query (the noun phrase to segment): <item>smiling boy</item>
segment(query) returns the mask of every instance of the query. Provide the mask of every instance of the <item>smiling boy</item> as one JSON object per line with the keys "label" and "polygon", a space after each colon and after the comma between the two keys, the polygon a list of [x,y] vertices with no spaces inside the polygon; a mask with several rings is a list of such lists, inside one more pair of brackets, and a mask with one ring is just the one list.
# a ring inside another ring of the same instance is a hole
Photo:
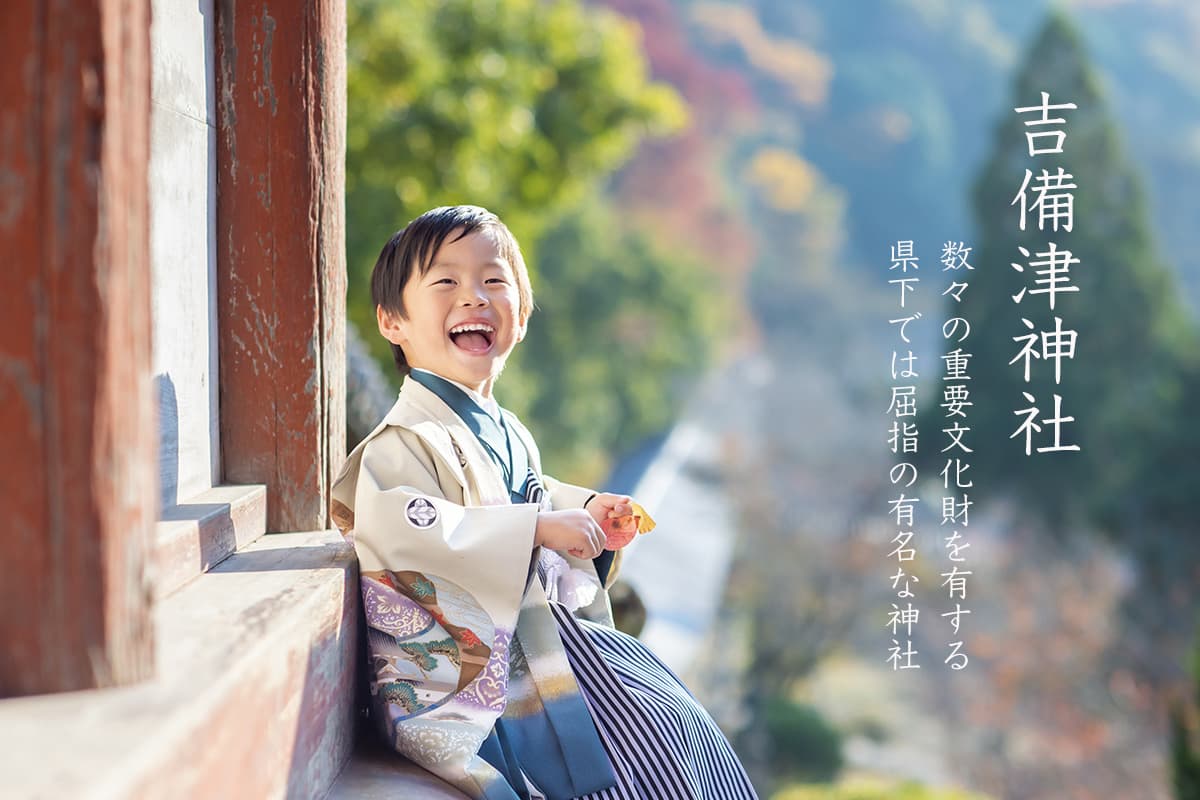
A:
{"label": "smiling boy", "polygon": [[[413,242],[405,253],[396,247],[393,258],[409,260],[410,268],[375,270],[372,287],[380,333],[397,349],[398,367],[421,368],[467,386],[484,397],[491,397],[492,387],[514,346],[523,339],[532,306],[532,292],[519,252],[498,228],[481,224],[467,233],[463,226],[447,233],[433,227],[430,240]],[[440,237],[445,236],[431,261],[429,251]]]}
{"label": "smiling boy", "polygon": [[534,304],[518,243],[495,215],[476,206],[455,206],[428,211],[387,241],[371,278],[379,332],[390,343],[398,370],[406,376],[397,402],[379,426],[355,448],[332,490],[335,521],[353,537],[359,561],[371,667],[372,715],[391,746],[475,798],[749,798],[755,793],[721,732],[676,678],[636,640],[612,629],[606,590],[617,570],[602,527],[631,512],[631,498],[564,484],[542,474],[537,445],[518,419],[497,404],[492,391],[510,353],[524,337]]}
{"label": "smiling boy", "polygon": [[[469,216],[461,226],[457,215],[437,209],[428,213],[442,224],[429,227],[429,238],[412,238],[408,247],[392,247],[390,261],[400,261],[400,268],[376,268],[371,283],[380,334],[392,344],[394,360],[403,374],[415,369],[453,382],[494,417],[500,418],[491,389],[515,346],[524,338],[533,303],[527,270],[515,240],[502,222],[482,210],[478,222]],[[616,517],[630,513],[629,497],[597,493],[587,503],[590,514],[576,508],[538,513],[533,546],[545,545],[584,558],[598,557],[603,549],[606,534],[599,526],[609,515]]]}

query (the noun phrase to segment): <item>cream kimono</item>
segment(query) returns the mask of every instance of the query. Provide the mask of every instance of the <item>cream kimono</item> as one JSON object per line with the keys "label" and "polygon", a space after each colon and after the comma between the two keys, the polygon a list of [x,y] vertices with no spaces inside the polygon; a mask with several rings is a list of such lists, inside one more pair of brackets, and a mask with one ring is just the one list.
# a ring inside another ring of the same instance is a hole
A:
{"label": "cream kimono", "polygon": [[[334,518],[343,531],[352,536],[360,563],[363,606],[367,621],[373,715],[396,750],[475,797],[510,799],[524,794],[523,780],[502,766],[516,762],[548,796],[576,797],[614,785],[614,774],[565,653],[548,604],[548,596],[588,619],[612,624],[607,595],[593,562],[533,547],[538,510],[583,506],[591,491],[545,478],[542,503],[513,503],[511,491],[480,438],[436,393],[414,379],[406,379],[397,402],[383,421],[353,452],[333,488]],[[541,476],[537,446],[515,416],[503,411],[510,437],[523,444],[534,474]],[[605,578],[611,584],[616,564]]]}

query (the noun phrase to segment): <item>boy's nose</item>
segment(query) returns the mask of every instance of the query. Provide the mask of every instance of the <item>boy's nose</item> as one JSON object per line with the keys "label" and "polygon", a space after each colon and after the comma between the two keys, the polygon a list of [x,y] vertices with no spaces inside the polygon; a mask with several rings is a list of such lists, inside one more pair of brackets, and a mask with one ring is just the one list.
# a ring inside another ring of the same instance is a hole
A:
{"label": "boy's nose", "polygon": [[482,285],[477,285],[464,283],[461,287],[460,292],[460,303],[464,305],[485,305],[488,301],[487,293]]}

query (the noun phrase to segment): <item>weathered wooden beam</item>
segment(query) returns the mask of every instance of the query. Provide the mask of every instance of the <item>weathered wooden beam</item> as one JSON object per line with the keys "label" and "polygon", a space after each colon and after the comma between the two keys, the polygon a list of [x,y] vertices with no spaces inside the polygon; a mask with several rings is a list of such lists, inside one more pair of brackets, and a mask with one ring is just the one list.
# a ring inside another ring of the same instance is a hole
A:
{"label": "weathered wooden beam", "polygon": [[[158,604],[155,614],[160,642],[156,679],[119,691],[17,698],[0,703],[0,772],[3,798],[87,798],[263,800],[267,798],[323,799],[351,751],[354,736],[358,598],[358,573],[353,548],[334,531],[264,536]],[[427,797],[393,790],[389,797]]]}
{"label": "weathered wooden beam", "polygon": [[148,586],[144,570],[156,507],[155,432],[151,371],[150,277],[147,181],[150,87],[149,0],[8,0],[0,33],[0,382],[0,491],[6,503],[0,542],[0,697],[126,684],[148,676],[153,665]]}
{"label": "weathered wooden beam", "polygon": [[306,530],[328,527],[328,487],[344,456],[344,325],[345,307],[344,221],[345,5],[335,0],[268,2],[264,0],[217,0],[218,202],[217,208],[221,449],[224,483],[264,483],[267,487],[268,531]]}

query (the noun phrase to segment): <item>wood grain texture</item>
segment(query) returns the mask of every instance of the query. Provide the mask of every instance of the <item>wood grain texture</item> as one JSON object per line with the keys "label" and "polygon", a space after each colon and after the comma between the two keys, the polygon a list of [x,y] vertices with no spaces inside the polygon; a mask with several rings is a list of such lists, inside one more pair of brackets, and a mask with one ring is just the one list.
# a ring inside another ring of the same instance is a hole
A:
{"label": "wood grain texture", "polygon": [[67,693],[12,699],[0,704],[0,770],[5,798],[215,798],[222,800],[322,799],[350,754],[354,737],[355,654],[358,650],[358,573],[353,549],[335,531],[266,535],[159,603],[155,611],[158,671],[155,679],[130,687],[83,696]]}
{"label": "wood grain texture", "polygon": [[143,571],[156,503],[153,399],[150,378],[150,293],[147,181],[150,88],[148,0],[16,0],[7,4],[0,39],[0,251],[0,437],[6,449],[0,462],[0,485],[9,507],[0,541],[0,641],[0,697],[126,684],[148,676],[153,664],[148,592]]}
{"label": "wood grain texture", "polygon": [[224,483],[264,483],[268,493],[268,531],[306,530],[328,526],[328,486],[345,453],[344,370],[345,265],[344,244],[345,14],[342,4],[329,0],[267,3],[262,0],[220,0],[217,4],[218,190],[217,216],[221,446]]}

